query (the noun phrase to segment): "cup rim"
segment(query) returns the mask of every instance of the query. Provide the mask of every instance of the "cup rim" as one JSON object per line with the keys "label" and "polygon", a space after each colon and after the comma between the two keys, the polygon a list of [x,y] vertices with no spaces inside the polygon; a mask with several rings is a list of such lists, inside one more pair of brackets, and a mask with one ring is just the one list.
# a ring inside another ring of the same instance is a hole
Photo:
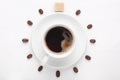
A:
{"label": "cup rim", "polygon": [[[42,46],[48,56],[55,58],[64,58],[71,54],[73,50],[75,43],[74,38],[75,40],[74,36],[75,37],[73,32],[71,28],[70,27],[66,27],[69,25],[59,24],[55,24],[51,25],[48,29],[47,28],[43,35],[44,37],[42,39],[42,44],[43,42]],[[46,43],[45,38],[47,34],[47,32],[53,28],[57,27],[55,26],[60,26],[68,30],[68,32],[69,30],[72,35],[72,39],[73,37],[72,43],[68,50],[64,52],[55,52],[51,50],[48,48]]]}

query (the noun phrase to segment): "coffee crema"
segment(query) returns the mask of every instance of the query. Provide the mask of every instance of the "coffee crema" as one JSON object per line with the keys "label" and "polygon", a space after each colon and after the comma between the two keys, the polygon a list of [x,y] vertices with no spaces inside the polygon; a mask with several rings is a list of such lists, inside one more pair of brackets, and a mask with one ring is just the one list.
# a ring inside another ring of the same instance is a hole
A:
{"label": "coffee crema", "polygon": [[59,53],[60,52],[64,52],[68,50],[71,46],[73,41],[73,37],[70,31],[67,29],[61,26],[57,26],[53,28],[48,31],[45,37],[45,41],[47,46],[51,51]]}

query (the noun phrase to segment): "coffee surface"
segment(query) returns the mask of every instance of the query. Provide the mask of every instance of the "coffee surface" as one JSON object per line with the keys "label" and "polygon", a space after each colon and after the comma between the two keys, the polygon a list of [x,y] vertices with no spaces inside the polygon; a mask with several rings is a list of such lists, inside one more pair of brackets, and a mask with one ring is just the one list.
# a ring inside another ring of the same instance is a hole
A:
{"label": "coffee surface", "polygon": [[47,46],[51,51],[56,52],[62,52],[66,50],[67,50],[68,47],[70,47],[72,40],[72,36],[71,32],[67,29],[63,27],[59,26],[57,26],[53,28],[48,31],[46,36],[45,39]]}

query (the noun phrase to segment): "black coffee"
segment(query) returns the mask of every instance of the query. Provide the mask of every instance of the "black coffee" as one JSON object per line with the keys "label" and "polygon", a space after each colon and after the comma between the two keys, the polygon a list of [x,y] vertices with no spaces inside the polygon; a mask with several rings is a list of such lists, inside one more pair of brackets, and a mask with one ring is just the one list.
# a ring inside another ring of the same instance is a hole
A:
{"label": "black coffee", "polygon": [[63,27],[59,26],[57,26],[53,28],[48,31],[46,36],[45,39],[46,44],[49,49],[54,52],[60,52],[65,51],[71,46],[73,38],[71,32],[67,29]]}

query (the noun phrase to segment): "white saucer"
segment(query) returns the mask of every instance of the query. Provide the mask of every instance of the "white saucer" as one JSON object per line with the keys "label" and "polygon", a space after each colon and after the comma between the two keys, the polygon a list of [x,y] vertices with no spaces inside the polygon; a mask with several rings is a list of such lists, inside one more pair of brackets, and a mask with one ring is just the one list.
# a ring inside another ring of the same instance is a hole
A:
{"label": "white saucer", "polygon": [[[44,65],[44,64],[49,67],[56,68],[65,68],[69,67],[77,62],[81,57],[85,51],[86,47],[86,35],[80,24],[79,24],[77,20],[76,20],[72,17],[68,15],[64,14],[63,14],[57,13],[59,14],[54,14],[46,16],[46,17],[41,20],[33,31],[32,34],[31,41],[32,39],[31,44],[32,48],[34,53],[38,59],[39,59],[40,63]],[[56,25],[62,25],[66,28],[68,28],[71,32],[73,36],[73,39],[74,41],[72,46],[71,49],[62,55],[56,55],[46,47],[44,39],[47,31],[55,26]]]}

